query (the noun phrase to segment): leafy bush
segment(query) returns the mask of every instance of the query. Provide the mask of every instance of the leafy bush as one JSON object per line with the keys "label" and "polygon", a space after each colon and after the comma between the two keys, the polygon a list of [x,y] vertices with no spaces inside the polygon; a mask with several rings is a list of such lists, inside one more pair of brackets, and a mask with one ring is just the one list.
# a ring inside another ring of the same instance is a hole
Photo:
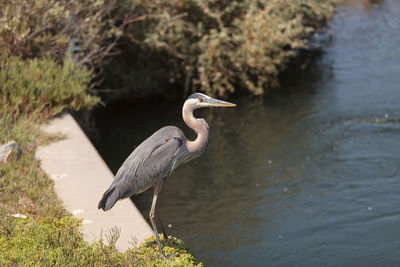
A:
{"label": "leafy bush", "polygon": [[[235,87],[245,88],[254,94],[262,94],[267,88],[279,85],[278,75],[300,48],[305,47],[307,37],[333,13],[333,5],[331,0],[302,0],[298,1],[288,0],[239,1],[189,0],[172,1],[162,0],[152,1],[124,0],[118,6],[138,17],[137,23],[127,25],[123,35],[131,38],[132,43],[140,47],[130,51],[125,49],[129,53],[143,54],[139,56],[128,56],[131,68],[135,68],[139,72],[151,64],[147,74],[154,77],[152,81],[162,80],[157,86],[167,83],[178,84],[185,88],[185,92],[200,90],[212,95],[223,95],[235,91]],[[127,75],[134,75],[136,71],[132,71]]]}
{"label": "leafy bush", "polygon": [[49,55],[59,63],[63,61],[65,53],[69,45],[73,44],[76,62],[82,65],[86,65],[93,69],[100,69],[104,58],[113,55],[115,45],[122,32],[117,23],[117,18],[113,17],[113,11],[116,6],[115,1],[109,0],[89,0],[85,1],[63,0],[26,0],[22,1],[2,0],[0,4],[0,34],[1,52],[13,56],[19,56],[25,58],[43,57]]}
{"label": "leafy bush", "polygon": [[71,62],[67,55],[62,66],[57,63],[49,57],[45,57],[41,59],[32,59],[25,61],[17,57],[4,58],[0,63],[0,102],[3,108],[8,108],[8,113],[18,115],[22,113],[31,113],[35,112],[39,113],[48,112],[54,115],[60,112],[67,107],[77,110],[83,107],[88,107],[92,106],[100,100],[97,97],[91,96],[87,92],[91,76],[90,72],[85,68]]}

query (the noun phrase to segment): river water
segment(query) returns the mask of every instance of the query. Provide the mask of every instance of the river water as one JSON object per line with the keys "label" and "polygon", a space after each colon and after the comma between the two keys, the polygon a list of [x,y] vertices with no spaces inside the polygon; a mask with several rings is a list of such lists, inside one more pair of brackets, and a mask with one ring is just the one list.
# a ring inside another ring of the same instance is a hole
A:
{"label": "river water", "polygon": [[[400,1],[390,0],[371,5],[347,6],[340,7],[331,24],[332,37],[323,46],[321,55],[311,62],[308,68],[293,75],[280,91],[260,99],[252,98],[229,99],[239,105],[233,109],[200,110],[196,116],[205,118],[211,129],[211,141],[207,150],[200,158],[180,167],[167,180],[159,199],[158,209],[169,234],[182,238],[205,266],[400,266],[400,23]],[[181,117],[181,104],[160,99],[138,104],[127,101],[111,105],[95,112],[99,138],[94,143],[114,173],[131,150],[152,133],[164,125],[177,125],[193,138],[193,134],[183,123]],[[152,190],[133,198],[147,219],[151,202]]]}

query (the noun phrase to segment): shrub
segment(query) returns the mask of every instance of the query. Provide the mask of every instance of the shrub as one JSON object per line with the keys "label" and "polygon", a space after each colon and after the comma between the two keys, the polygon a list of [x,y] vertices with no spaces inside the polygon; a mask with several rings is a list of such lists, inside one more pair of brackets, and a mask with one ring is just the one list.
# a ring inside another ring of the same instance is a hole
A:
{"label": "shrub", "polygon": [[[210,1],[188,0],[168,1],[164,0],[150,1],[124,0],[120,7],[124,5],[124,10],[130,9],[142,21],[129,25],[125,29],[124,36],[130,36],[132,42],[140,47],[148,56],[146,61],[143,55],[139,57],[129,57],[137,60],[137,67],[139,71],[147,66],[149,61],[154,61],[154,53],[159,55],[156,60],[161,63],[152,65],[164,70],[155,69],[148,71],[148,75],[158,75],[154,80],[158,78],[173,84],[179,84],[184,87],[186,92],[200,90],[212,95],[223,95],[235,91],[236,87],[244,88],[255,94],[262,94],[266,89],[279,85],[278,75],[286,66],[292,57],[296,55],[299,48],[305,47],[307,38],[333,13],[332,0],[305,0],[295,1],[291,0],[235,1]],[[130,61],[130,66],[134,66],[134,62]],[[136,53],[141,50],[132,50]],[[126,3],[131,3],[130,8]]]}
{"label": "shrub", "polygon": [[254,94],[262,94],[266,88],[279,86],[278,75],[284,69],[291,58],[296,55],[297,49],[304,48],[307,38],[315,29],[313,25],[326,17],[330,7],[326,1],[296,1],[268,0],[260,4],[253,1],[247,1],[248,7],[244,8],[243,16],[232,18],[231,27],[222,26],[219,31],[210,32],[201,42],[202,49],[197,66],[199,75],[195,79],[195,83],[201,85],[202,89],[211,94],[224,94],[226,90],[233,93],[235,85],[247,89]]}
{"label": "shrub", "polygon": [[68,107],[77,110],[83,107],[88,107],[92,106],[100,100],[96,97],[92,96],[87,93],[91,75],[87,68],[81,67],[71,61],[67,55],[62,66],[49,57],[45,57],[41,59],[32,59],[25,61],[18,57],[12,57],[3,59],[0,63],[0,101],[2,108],[7,108],[9,114],[33,113],[47,113],[56,114]]}
{"label": "shrub", "polygon": [[49,55],[59,63],[63,61],[65,53],[69,45],[73,44],[74,51],[76,51],[75,58],[77,63],[88,66],[92,69],[100,69],[104,59],[115,52],[114,47],[119,37],[122,33],[116,22],[117,18],[113,17],[113,11],[116,5],[114,0],[89,0],[85,1],[63,0],[50,0],[46,1],[30,0],[17,1],[9,0],[1,0],[0,5],[0,34],[1,52],[13,56],[19,56],[23,58],[43,57]]}

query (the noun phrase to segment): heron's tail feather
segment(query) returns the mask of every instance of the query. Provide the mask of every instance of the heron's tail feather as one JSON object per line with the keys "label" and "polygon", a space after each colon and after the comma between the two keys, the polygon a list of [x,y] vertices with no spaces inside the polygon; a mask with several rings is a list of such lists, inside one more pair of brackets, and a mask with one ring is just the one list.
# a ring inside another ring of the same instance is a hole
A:
{"label": "heron's tail feather", "polygon": [[118,190],[114,190],[117,188],[115,187],[111,188],[109,188],[104,194],[98,205],[98,209],[102,209],[105,211],[106,211],[112,208],[114,205],[119,199],[119,195]]}

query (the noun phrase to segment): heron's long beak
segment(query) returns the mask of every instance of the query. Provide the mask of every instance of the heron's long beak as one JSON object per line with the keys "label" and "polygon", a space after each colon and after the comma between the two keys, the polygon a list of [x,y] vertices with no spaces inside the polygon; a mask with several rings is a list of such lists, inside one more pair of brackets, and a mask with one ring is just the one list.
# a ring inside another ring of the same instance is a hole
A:
{"label": "heron's long beak", "polygon": [[217,99],[211,98],[207,100],[209,105],[209,106],[220,107],[234,107],[237,105],[226,101],[219,100]]}

